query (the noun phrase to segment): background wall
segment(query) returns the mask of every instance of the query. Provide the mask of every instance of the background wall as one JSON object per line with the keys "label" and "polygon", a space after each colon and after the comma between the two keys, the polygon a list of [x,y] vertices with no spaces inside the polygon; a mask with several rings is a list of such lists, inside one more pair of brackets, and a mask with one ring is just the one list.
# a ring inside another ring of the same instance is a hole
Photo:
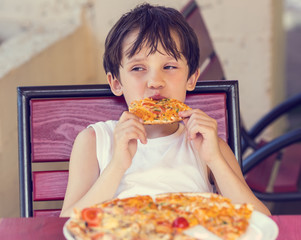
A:
{"label": "background wall", "polygon": [[6,1],[0,0],[0,22],[5,23],[0,30],[2,42],[0,46],[0,217],[14,217],[19,216],[19,192],[17,117],[17,97],[16,90],[17,86],[46,85],[83,84],[96,83],[98,63],[95,38],[85,13],[88,13],[89,5],[80,1],[27,0],[19,1]]}
{"label": "background wall", "polygon": [[[117,0],[62,0],[58,1],[50,0],[0,0],[0,140],[0,217],[11,217],[19,215],[18,176],[16,87],[28,85],[52,85],[106,83],[105,76],[102,67],[102,55],[105,36],[114,23],[123,13],[144,1],[140,0],[121,1]],[[227,79],[238,79],[240,86],[240,98],[241,112],[245,123],[248,128],[274,105],[282,100],[284,95],[283,70],[283,30],[281,22],[282,14],[282,1],[268,0],[264,1],[216,0],[197,0],[199,6],[225,70]],[[167,5],[179,9],[183,7],[187,1],[179,0],[151,0],[150,3]],[[270,131],[270,135],[275,133]]]}

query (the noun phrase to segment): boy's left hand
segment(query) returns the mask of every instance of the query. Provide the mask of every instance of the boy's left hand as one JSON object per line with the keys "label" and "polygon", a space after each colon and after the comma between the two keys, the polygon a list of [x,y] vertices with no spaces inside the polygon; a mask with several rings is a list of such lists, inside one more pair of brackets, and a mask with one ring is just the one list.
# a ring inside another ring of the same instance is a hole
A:
{"label": "boy's left hand", "polygon": [[183,117],[184,119],[183,121],[186,127],[187,132],[187,136],[193,143],[195,149],[197,149],[201,159],[205,161],[207,164],[211,161],[215,159],[219,159],[222,155],[219,146],[219,140],[217,131],[218,127],[216,120],[210,117],[204,112],[199,109],[191,109],[183,112],[179,112],[179,116]]}

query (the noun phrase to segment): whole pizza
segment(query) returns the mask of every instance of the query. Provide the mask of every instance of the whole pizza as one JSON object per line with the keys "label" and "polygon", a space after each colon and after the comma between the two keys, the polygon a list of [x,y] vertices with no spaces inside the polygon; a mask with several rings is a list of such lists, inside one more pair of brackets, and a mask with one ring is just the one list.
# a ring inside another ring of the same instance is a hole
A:
{"label": "whole pizza", "polygon": [[252,205],[248,204],[232,204],[230,200],[217,194],[209,193],[202,194],[196,193],[170,193],[153,196],[139,196],[122,199],[116,199],[109,201],[81,210],[76,210],[65,226],[75,239],[124,240],[122,239],[135,240],[162,239],[167,240],[187,240],[198,239],[185,234],[186,231],[197,226],[201,226],[222,239],[229,240],[236,239],[243,234],[247,230],[253,209]]}
{"label": "whole pizza", "polygon": [[129,107],[129,111],[137,116],[142,119],[144,124],[164,124],[171,123],[183,120],[178,114],[181,111],[192,109],[190,107],[178,100],[166,98],[162,99],[158,99],[146,98],[145,99],[133,101]]}

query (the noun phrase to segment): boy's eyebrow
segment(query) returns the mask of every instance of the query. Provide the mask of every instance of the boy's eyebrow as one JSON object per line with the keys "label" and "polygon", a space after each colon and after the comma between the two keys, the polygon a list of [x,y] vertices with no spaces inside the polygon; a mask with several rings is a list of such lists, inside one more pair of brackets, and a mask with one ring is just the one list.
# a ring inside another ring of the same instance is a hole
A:
{"label": "boy's eyebrow", "polygon": [[[147,55],[145,58],[144,56],[142,57],[133,56],[132,58],[126,58],[128,59],[127,64],[132,64],[130,63],[136,62],[143,61],[147,59]],[[173,56],[162,54],[162,57],[163,55],[166,59],[167,60],[171,60],[175,61],[173,60],[177,61],[178,60],[173,57]]]}
{"label": "boy's eyebrow", "polygon": [[169,55],[165,57],[167,58],[165,59],[170,60],[174,60],[179,61],[177,59],[172,56]]}
{"label": "boy's eyebrow", "polygon": [[128,59],[127,64],[129,64],[135,62],[137,62],[142,61],[146,59],[146,57],[135,57],[135,56],[131,58],[126,57],[127,61]]}

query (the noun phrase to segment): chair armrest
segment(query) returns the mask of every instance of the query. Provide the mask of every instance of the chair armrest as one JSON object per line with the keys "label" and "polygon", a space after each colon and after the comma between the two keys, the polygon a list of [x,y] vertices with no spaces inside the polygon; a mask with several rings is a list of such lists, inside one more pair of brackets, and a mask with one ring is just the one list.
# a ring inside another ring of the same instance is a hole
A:
{"label": "chair armrest", "polygon": [[252,192],[256,195],[256,197],[263,201],[270,201],[277,202],[286,201],[284,202],[291,201],[300,201],[301,199],[301,192],[280,193],[263,193],[255,191]]}
{"label": "chair armrest", "polygon": [[244,153],[248,147],[250,147],[254,150],[257,150],[259,148],[255,140],[258,135],[271,123],[276,120],[284,114],[301,104],[301,93],[289,98],[274,108],[261,118],[249,131],[244,128],[244,126],[241,126],[241,135],[242,133],[241,145],[242,153]]}
{"label": "chair armrest", "polygon": [[301,105],[301,93],[296,95],[289,98],[274,108],[258,121],[249,131],[249,136],[254,139],[264,128],[281,116],[289,111],[299,105]]}
{"label": "chair armrest", "polygon": [[266,144],[257,150],[245,159],[244,159],[242,163],[243,167],[243,173],[245,174],[261,161],[268,157],[270,155],[289,145],[299,141],[301,141],[301,128],[295,130],[293,130],[281,136]]}

